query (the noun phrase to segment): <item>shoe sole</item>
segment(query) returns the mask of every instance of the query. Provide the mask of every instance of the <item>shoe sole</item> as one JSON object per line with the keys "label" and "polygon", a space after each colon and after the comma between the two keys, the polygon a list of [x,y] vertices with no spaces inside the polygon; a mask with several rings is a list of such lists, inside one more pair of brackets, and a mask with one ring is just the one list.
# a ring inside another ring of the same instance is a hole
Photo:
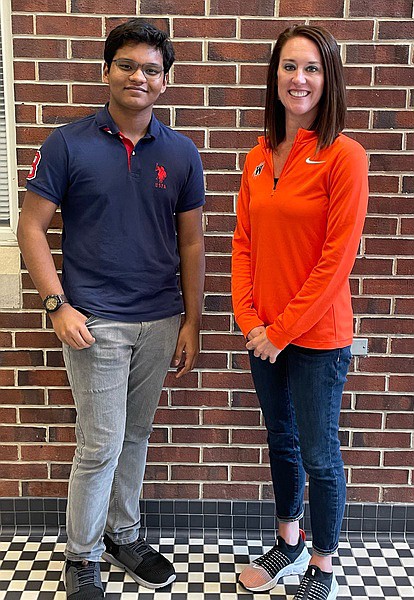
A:
{"label": "shoe sole", "polygon": [[295,561],[295,562],[281,569],[273,579],[265,584],[254,588],[252,587],[246,587],[239,579],[239,583],[247,590],[253,592],[258,592],[267,591],[275,587],[279,580],[284,577],[295,574],[301,574],[305,572],[308,566],[311,556],[308,551],[306,545],[302,552],[299,556]]}
{"label": "shoe sole", "polygon": [[105,561],[126,571],[131,577],[135,582],[141,585],[150,589],[158,589],[166,586],[172,583],[176,578],[176,573],[170,576],[167,581],[160,583],[154,583],[147,581],[143,579],[137,575],[126,566],[111,555],[105,552],[102,555],[102,557]]}

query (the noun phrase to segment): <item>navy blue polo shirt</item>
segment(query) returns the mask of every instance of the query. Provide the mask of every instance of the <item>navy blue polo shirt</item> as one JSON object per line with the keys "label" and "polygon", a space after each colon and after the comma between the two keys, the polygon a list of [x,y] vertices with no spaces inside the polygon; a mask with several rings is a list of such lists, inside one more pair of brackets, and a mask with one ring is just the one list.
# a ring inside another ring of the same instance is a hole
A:
{"label": "navy blue polo shirt", "polygon": [[27,189],[61,206],[63,225],[62,245],[63,257],[63,288],[71,304],[103,318],[132,322],[162,319],[181,312],[183,307],[177,276],[179,264],[176,236],[176,214],[194,209],[204,204],[204,189],[202,165],[198,152],[192,141],[161,123],[153,115],[146,135],[133,147],[132,142],[125,140],[105,107],[96,114],[58,128],[50,135],[36,155],[27,183]]}

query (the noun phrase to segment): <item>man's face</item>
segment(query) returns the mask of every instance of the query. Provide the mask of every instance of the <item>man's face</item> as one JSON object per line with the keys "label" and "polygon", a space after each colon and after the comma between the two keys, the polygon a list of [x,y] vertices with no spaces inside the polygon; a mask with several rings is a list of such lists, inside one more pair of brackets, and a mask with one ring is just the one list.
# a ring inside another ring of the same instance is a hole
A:
{"label": "man's face", "polygon": [[[109,68],[105,64],[103,75],[103,81],[109,85],[110,95],[110,108],[126,111],[144,111],[152,108],[157,99],[166,90],[167,79],[163,72],[157,77],[145,77],[140,66],[134,73],[123,71],[114,61]],[[161,52],[156,48],[143,43],[125,45],[118,49],[113,60],[124,59],[143,65],[154,66],[156,71],[163,68],[163,60]]]}

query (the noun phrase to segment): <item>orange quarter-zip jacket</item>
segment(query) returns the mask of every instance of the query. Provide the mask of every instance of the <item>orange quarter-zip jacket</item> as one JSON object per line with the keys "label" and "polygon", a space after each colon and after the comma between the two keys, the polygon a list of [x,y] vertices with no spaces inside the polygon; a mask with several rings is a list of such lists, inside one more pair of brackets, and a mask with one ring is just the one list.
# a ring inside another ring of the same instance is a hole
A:
{"label": "orange quarter-zip jacket", "polygon": [[237,206],[237,224],[233,241],[232,272],[232,293],[235,318],[245,337],[255,327],[265,324],[268,338],[277,348],[282,349],[290,343],[309,348],[328,349],[343,347],[353,343],[353,318],[349,280],[361,237],[368,199],[367,155],[360,144],[341,133],[331,146],[316,153],[317,137],[315,132],[300,128],[276,186],[274,185],[272,151],[267,147],[263,136],[259,138],[259,144],[250,151],[246,159]]}

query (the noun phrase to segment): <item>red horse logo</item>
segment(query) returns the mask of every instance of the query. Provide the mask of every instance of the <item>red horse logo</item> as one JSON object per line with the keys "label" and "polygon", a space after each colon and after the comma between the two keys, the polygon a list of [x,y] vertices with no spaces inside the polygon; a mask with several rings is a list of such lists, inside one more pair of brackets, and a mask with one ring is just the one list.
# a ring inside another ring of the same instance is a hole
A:
{"label": "red horse logo", "polygon": [[165,188],[164,180],[166,179],[167,175],[167,173],[164,167],[165,166],[160,165],[157,163],[155,168],[157,175],[156,183],[156,187],[160,187]]}

